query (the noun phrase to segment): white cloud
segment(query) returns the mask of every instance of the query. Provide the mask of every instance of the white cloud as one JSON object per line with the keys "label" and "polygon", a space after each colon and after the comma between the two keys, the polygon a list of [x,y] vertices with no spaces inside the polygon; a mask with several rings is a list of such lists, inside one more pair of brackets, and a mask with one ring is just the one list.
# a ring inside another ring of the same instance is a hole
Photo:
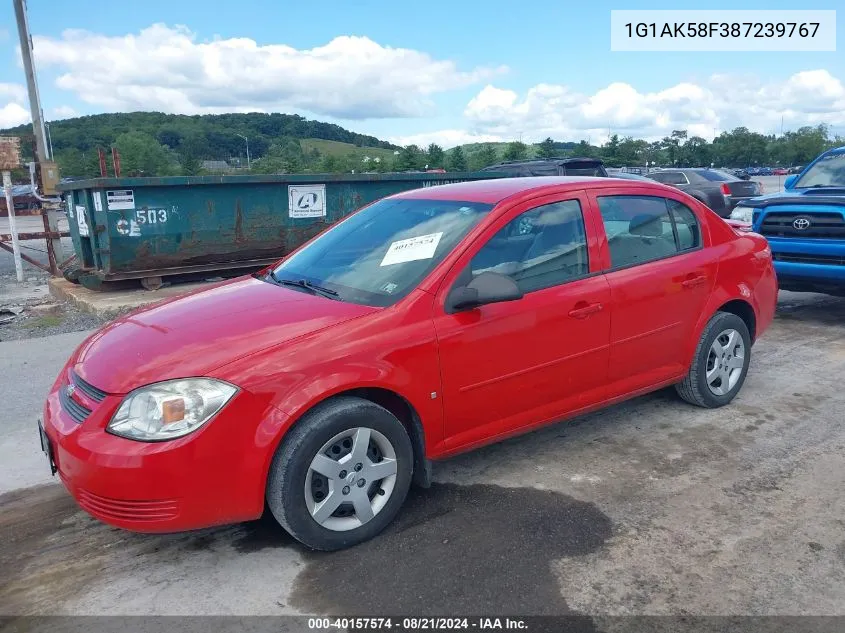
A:
{"label": "white cloud", "polygon": [[186,113],[281,110],[302,110],[316,114],[351,119],[421,116],[434,109],[430,98],[437,93],[463,88],[505,70],[484,68],[461,70],[450,60],[437,60],[420,51],[383,46],[366,37],[341,36],[313,49],[300,50],[281,44],[260,45],[250,38],[215,39],[201,42],[187,27],[155,24],[135,34],[112,37],[80,30],[65,30],[59,38],[39,36],[34,39],[37,61],[40,68],[57,68],[60,72],[56,85],[77,95],[82,101],[111,111],[146,110]]}
{"label": "white cloud", "polygon": [[53,116],[53,119],[65,119],[74,117],[78,116],[77,111],[73,108],[66,105],[55,107],[52,112]]}
{"label": "white cloud", "polygon": [[5,128],[14,127],[26,123],[30,121],[30,115],[26,105],[26,92],[24,86],[19,84],[5,83],[0,83],[0,128]]}
{"label": "white cloud", "polygon": [[[641,92],[629,83],[614,82],[590,95],[581,94],[564,85],[539,84],[528,90],[523,97],[513,91],[487,85],[469,102],[463,112],[471,135],[493,135],[507,141],[523,135],[524,140],[538,141],[547,136],[562,140],[590,139],[592,143],[603,142],[611,133],[653,139],[665,136],[675,129],[687,129],[689,134],[712,138],[713,132],[743,125],[753,130],[768,133],[779,132],[782,116],[785,130],[821,123],[837,126],[845,126],[845,84],[826,70],[810,70],[795,74],[782,81],[764,83],[755,78],[730,75],[715,75],[700,83],[685,82],[654,92]],[[461,130],[448,130],[452,134],[460,136]]]}

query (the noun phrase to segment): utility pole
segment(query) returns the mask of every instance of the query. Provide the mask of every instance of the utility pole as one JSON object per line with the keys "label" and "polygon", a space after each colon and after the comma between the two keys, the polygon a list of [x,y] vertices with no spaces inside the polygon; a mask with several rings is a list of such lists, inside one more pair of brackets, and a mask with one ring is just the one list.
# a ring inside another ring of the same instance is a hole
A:
{"label": "utility pole", "polygon": [[47,134],[47,138],[49,147],[49,158],[52,162],[53,158],[53,148],[51,134],[50,126],[49,122],[45,121],[45,125]]}
{"label": "utility pole", "polygon": [[236,133],[239,137],[244,139],[246,143],[246,154],[248,166],[248,170],[250,170],[251,169],[250,164],[250,157],[248,139],[249,138],[244,135],[238,134]]}
{"label": "utility pole", "polygon": [[48,156],[45,130],[35,72],[33,57],[32,44],[24,0],[13,0],[20,41],[21,51],[26,80],[37,153],[36,159],[39,164],[48,160]]}
{"label": "utility pole", "polygon": [[16,271],[16,278],[19,283],[24,281],[21,257],[20,248],[16,223],[11,177],[10,171],[2,170],[2,183],[4,191],[8,213],[10,231],[12,239],[14,264]]}
{"label": "utility pole", "polygon": [[[46,139],[45,129],[33,57],[32,41],[26,11],[25,0],[13,0],[17,26],[19,35],[22,59],[27,86],[29,102],[33,126],[33,132],[36,143],[36,162],[41,167],[50,160]],[[47,227],[55,236],[59,234],[58,222],[59,212],[57,206],[46,202],[42,211],[47,216]],[[60,237],[47,237],[48,250],[54,254],[55,261],[60,262],[64,259]],[[42,185],[42,194],[46,193]],[[41,174],[40,168],[37,173]]]}

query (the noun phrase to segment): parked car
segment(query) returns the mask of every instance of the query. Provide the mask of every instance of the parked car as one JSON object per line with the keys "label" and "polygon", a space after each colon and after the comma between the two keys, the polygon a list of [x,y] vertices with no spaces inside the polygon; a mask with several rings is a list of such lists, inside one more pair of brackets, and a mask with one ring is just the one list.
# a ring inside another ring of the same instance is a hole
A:
{"label": "parked car", "polygon": [[772,174],[775,175],[788,175],[790,171],[786,168],[776,168],[772,170]]}
{"label": "parked car", "polygon": [[739,393],[748,371],[752,346],[772,322],[778,288],[765,239],[754,233],[739,234],[693,197],[656,183],[587,178],[481,180],[390,195],[349,216],[269,268],[145,308],[111,322],[82,343],[63,367],[47,398],[40,436],[49,461],[80,506],[103,522],[140,532],[172,532],[259,518],[267,505],[279,524],[309,548],[335,551],[377,535],[397,515],[412,481],[424,486],[431,481],[431,462],[673,384],[685,401],[703,407],[724,407]]}
{"label": "parked car", "polygon": [[653,180],[648,177],[637,173],[629,172],[620,172],[609,173],[609,178],[618,178],[628,180],[644,181],[647,182]]}
{"label": "parked car", "polygon": [[789,174],[799,174],[804,170],[804,166],[794,166],[790,168],[789,169]]}
{"label": "parked car", "polygon": [[677,169],[667,169],[649,173],[648,177],[661,183],[673,186],[687,193],[707,205],[723,218],[728,217],[731,211],[739,201],[760,195],[762,191],[759,182],[745,181],[731,174],[720,170],[701,168],[679,168]]}
{"label": "parked car", "polygon": [[501,173],[511,177],[540,176],[586,176],[607,177],[608,173],[600,159],[586,158],[566,158],[564,159],[552,159],[509,161],[486,167],[479,171]]}
{"label": "parked car", "polygon": [[820,292],[835,295],[845,295],[845,146],[823,153],[799,175],[789,175],[784,182],[784,191],[741,202],[730,217],[743,222],[750,222],[753,230],[765,236],[770,244],[781,289],[797,291]]}
{"label": "parked car", "polygon": [[738,168],[733,168],[729,169],[723,169],[720,171],[724,171],[733,175],[741,180],[750,180],[751,176],[748,171]]}

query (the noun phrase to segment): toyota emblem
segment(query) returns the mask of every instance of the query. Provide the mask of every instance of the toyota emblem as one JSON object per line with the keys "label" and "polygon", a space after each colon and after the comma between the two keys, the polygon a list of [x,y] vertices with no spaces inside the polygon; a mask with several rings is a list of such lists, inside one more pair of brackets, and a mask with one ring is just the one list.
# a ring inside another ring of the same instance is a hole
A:
{"label": "toyota emblem", "polygon": [[811,222],[808,218],[804,217],[799,217],[794,220],[792,224],[795,229],[803,231],[807,229],[811,226]]}

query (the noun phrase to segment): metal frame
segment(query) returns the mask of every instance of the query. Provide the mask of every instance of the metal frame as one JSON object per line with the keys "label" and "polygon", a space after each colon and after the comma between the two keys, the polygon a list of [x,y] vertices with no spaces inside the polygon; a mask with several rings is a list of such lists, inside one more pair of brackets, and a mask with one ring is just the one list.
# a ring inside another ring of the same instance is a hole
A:
{"label": "metal frame", "polygon": [[[45,265],[28,255],[21,253],[21,259],[32,265],[53,275],[57,276],[61,274],[60,269],[68,260],[58,263],[54,248],[54,241],[63,237],[70,237],[70,232],[52,231],[49,225],[49,220],[46,208],[41,210],[41,214],[44,226],[44,232],[17,233],[17,240],[22,241],[46,240],[48,259],[48,264]],[[0,233],[0,248],[13,254],[13,250],[9,243],[13,240],[11,233]]]}

